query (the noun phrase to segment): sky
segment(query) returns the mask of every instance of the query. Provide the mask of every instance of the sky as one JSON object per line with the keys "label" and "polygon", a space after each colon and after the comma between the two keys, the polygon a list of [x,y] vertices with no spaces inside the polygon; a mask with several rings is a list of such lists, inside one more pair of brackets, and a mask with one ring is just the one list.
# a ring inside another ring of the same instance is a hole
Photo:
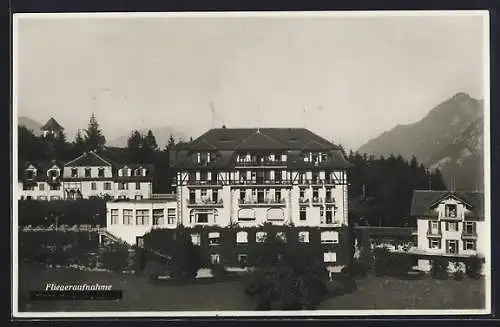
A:
{"label": "sky", "polygon": [[476,98],[484,98],[484,81],[483,57],[488,45],[483,44],[484,17],[479,15],[425,15],[418,14],[399,16],[339,16],[287,14],[279,15],[247,15],[224,13],[217,15],[111,16],[88,15],[34,16],[20,16],[15,23],[14,51],[15,89],[18,116],[26,116],[43,124],[52,116],[64,127],[69,139],[73,138],[77,130],[86,128],[90,115],[94,112],[108,140],[128,134],[135,129],[169,126],[195,138],[211,127],[305,127],[331,141],[356,149],[371,139],[399,124],[413,123],[423,118],[433,107],[459,92],[465,92]]}

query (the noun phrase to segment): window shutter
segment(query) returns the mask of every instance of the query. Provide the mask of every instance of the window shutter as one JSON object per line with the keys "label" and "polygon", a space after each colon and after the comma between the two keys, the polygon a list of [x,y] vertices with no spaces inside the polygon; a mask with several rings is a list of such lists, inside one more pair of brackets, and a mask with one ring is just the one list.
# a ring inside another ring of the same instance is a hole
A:
{"label": "window shutter", "polygon": [[432,247],[431,240],[429,237],[428,242],[428,247],[431,248]]}
{"label": "window shutter", "polygon": [[463,249],[465,252],[466,248],[466,242],[464,239],[462,243],[463,243]]}
{"label": "window shutter", "polygon": [[428,223],[428,229],[430,232],[431,229],[431,225],[432,227],[431,222],[431,220],[429,220]]}
{"label": "window shutter", "polygon": [[448,231],[449,231],[449,222],[445,222],[445,230]]}

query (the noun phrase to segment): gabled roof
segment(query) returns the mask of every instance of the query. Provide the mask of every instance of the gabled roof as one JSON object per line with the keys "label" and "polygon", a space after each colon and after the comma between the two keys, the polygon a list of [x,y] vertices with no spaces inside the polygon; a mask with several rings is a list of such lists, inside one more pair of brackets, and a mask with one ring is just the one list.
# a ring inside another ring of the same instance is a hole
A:
{"label": "gabled roof", "polygon": [[452,191],[419,190],[415,190],[413,194],[410,213],[411,216],[424,217],[437,216],[437,213],[433,209],[436,204],[450,197],[453,197],[463,202],[468,205],[471,212],[468,216],[474,216],[478,218],[484,218],[484,193],[480,192]]}
{"label": "gabled roof", "polygon": [[19,168],[23,168],[18,171],[18,179],[22,180],[26,179],[24,174],[26,170],[32,167],[36,169],[36,176],[34,181],[43,181],[47,180],[47,171],[54,166],[56,166],[62,170],[63,164],[54,160],[50,161],[41,161],[35,160],[37,161],[29,161]]}
{"label": "gabled roof", "polygon": [[65,166],[70,166],[74,167],[85,166],[89,167],[94,166],[113,166],[113,163],[108,159],[103,157],[92,151],[90,152],[86,152],[81,155],[78,157],[66,163]]}
{"label": "gabled roof", "polygon": [[60,131],[64,130],[64,129],[55,119],[51,117],[47,122],[46,124],[41,127],[41,130]]}
{"label": "gabled roof", "polygon": [[214,149],[223,150],[258,150],[262,149],[277,150],[301,150],[307,145],[309,150],[339,149],[337,146],[312,132],[304,128],[218,128],[211,129],[196,139],[191,142],[189,148],[199,150],[210,150]]}

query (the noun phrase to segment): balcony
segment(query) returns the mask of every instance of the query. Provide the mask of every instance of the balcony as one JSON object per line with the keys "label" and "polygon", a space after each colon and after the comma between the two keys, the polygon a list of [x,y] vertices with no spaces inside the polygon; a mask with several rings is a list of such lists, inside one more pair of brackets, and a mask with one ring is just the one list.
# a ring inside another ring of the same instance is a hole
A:
{"label": "balcony", "polygon": [[310,200],[310,199],[302,197],[299,198],[299,203],[302,204],[309,204]]}
{"label": "balcony", "polygon": [[335,204],[335,199],[331,197],[327,197],[329,198],[325,198],[324,201],[325,204]]}
{"label": "balcony", "polygon": [[188,201],[187,207],[190,208],[198,208],[202,207],[207,208],[207,207],[214,208],[222,208],[223,206],[223,200],[221,199],[217,200],[219,201],[208,200],[210,199],[200,200],[192,200],[192,199]]}
{"label": "balcony", "polygon": [[222,181],[202,180],[188,180],[187,182],[187,186],[190,187],[195,187],[200,188],[198,187],[217,188],[221,188],[224,186],[223,185]]}
{"label": "balcony", "polygon": [[440,229],[428,229],[427,232],[427,237],[441,237],[442,235],[442,233]]}
{"label": "balcony", "polygon": [[246,167],[246,168],[251,167],[257,167],[261,168],[266,167],[274,167],[272,168],[280,167],[285,168],[287,167],[287,163],[288,162],[279,160],[280,161],[263,160],[261,161],[256,160],[252,161],[240,161],[235,163],[235,167],[237,168]]}
{"label": "balcony", "polygon": [[283,198],[278,201],[274,199],[265,199],[261,201],[256,200],[258,199],[252,198],[254,199],[239,199],[238,203],[240,207],[282,207],[286,206],[286,202]]}
{"label": "balcony", "polygon": [[318,197],[313,197],[312,201],[312,205],[314,206],[323,205],[323,199]]}
{"label": "balcony", "polygon": [[273,179],[275,180],[265,179],[254,179],[252,180],[235,180],[231,182],[232,186],[235,187],[253,186],[258,187],[274,187],[278,186],[285,187],[283,186],[289,187],[293,186],[289,180],[279,180]]}
{"label": "balcony", "polygon": [[313,178],[311,179],[299,179],[298,184],[301,185],[323,185],[325,180],[318,178]]}
{"label": "balcony", "polygon": [[449,215],[443,214],[441,217],[442,221],[443,220],[460,221],[462,219],[461,215],[456,214],[454,215]]}
{"label": "balcony", "polygon": [[464,230],[462,233],[462,239],[477,239],[477,232],[474,230]]}

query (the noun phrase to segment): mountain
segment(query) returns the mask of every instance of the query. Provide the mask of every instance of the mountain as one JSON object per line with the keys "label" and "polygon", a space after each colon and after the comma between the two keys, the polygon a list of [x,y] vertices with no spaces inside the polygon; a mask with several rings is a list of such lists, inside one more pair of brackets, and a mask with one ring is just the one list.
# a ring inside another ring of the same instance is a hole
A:
{"label": "mountain", "polygon": [[483,101],[472,98],[467,93],[459,93],[433,108],[421,121],[407,125],[399,125],[392,129],[369,141],[358,150],[361,153],[372,154],[376,156],[400,155],[409,160],[413,154],[419,162],[432,169],[439,168],[448,187],[471,190],[483,188],[483,114]]}
{"label": "mountain", "polygon": [[[167,144],[171,134],[173,135],[177,143],[180,139],[186,141],[190,138],[185,133],[168,126],[157,128],[150,128],[155,137],[158,145],[160,148],[164,148]],[[126,147],[128,139],[132,131],[129,134],[120,136],[120,137],[107,141],[107,146],[114,147]],[[149,129],[140,129],[138,130],[142,135],[146,135]]]}
{"label": "mountain", "polygon": [[44,125],[40,123],[36,121],[35,121],[30,118],[24,116],[20,116],[19,118],[18,116],[18,124],[19,126],[23,126],[32,131],[35,135],[39,135],[41,134],[41,130],[39,129]]}

